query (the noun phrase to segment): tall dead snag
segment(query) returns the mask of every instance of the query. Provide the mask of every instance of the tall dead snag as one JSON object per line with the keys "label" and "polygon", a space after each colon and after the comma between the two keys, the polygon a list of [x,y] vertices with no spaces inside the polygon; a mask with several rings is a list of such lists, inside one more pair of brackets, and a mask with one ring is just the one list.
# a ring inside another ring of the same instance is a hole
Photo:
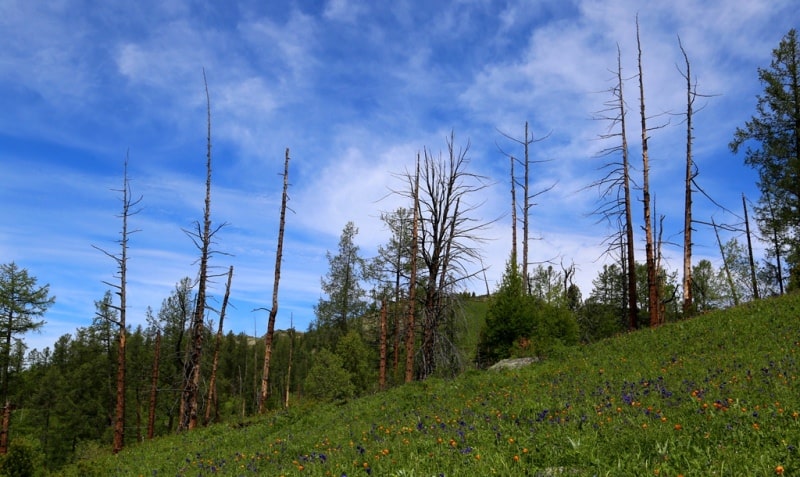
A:
{"label": "tall dead snag", "polygon": [[653,229],[651,215],[649,176],[649,161],[648,138],[647,119],[645,109],[645,98],[643,81],[642,52],[639,30],[638,15],[636,21],[638,61],[638,73],[640,97],[641,135],[642,142],[643,180],[642,186],[646,248],[646,261],[648,296],[648,307],[651,327],[659,326],[661,322],[659,310],[659,296],[655,258]]}
{"label": "tall dead snag", "polygon": [[617,67],[615,73],[616,84],[610,89],[611,99],[605,103],[606,108],[595,118],[610,122],[609,132],[600,136],[601,139],[619,139],[619,144],[600,151],[599,156],[620,156],[620,161],[611,160],[601,167],[608,170],[605,176],[591,185],[599,188],[602,201],[599,207],[592,212],[619,227],[619,234],[608,238],[606,253],[612,254],[619,250],[620,266],[626,281],[621,307],[627,314],[628,329],[636,329],[638,320],[636,268],[631,189],[629,153],[626,129],[626,104],[624,98],[624,79],[622,75],[621,54],[618,46],[617,51]]}
{"label": "tall dead snag", "polygon": [[625,241],[627,265],[627,275],[628,321],[630,330],[636,329],[638,324],[637,287],[634,235],[633,225],[629,160],[626,130],[625,107],[623,92],[623,80],[620,59],[618,50],[618,75],[621,136],[621,146],[623,162],[623,183],[625,226]]}
{"label": "tall dead snag", "polygon": [[192,239],[196,247],[200,250],[199,271],[196,300],[192,318],[190,334],[190,349],[184,365],[183,387],[181,397],[181,412],[178,431],[193,429],[197,426],[198,412],[198,396],[205,329],[204,322],[205,317],[209,259],[212,253],[211,246],[213,237],[225,223],[212,230],[211,223],[211,182],[212,176],[211,115],[210,96],[206,79],[205,70],[203,74],[207,104],[207,145],[206,168],[206,181],[203,224],[195,223],[196,230],[192,232],[186,232]]}
{"label": "tall dead snag", "polygon": [[406,353],[405,372],[405,383],[413,381],[414,361],[415,335],[416,291],[417,265],[417,257],[419,253],[419,248],[418,225],[420,210],[419,192],[420,162],[419,154],[417,155],[415,176],[414,174],[413,197],[412,234],[410,265],[409,298],[406,331],[405,349]]}
{"label": "tall dead snag", "polygon": [[696,88],[692,85],[690,63],[687,53],[678,37],[679,45],[685,61],[686,71],[682,76],[686,79],[687,93],[686,126],[686,151],[685,184],[684,228],[683,269],[683,299],[682,310],[685,317],[690,316],[693,312],[692,250],[692,183],[697,174],[692,155],[693,131],[692,121],[693,117],[693,107],[696,96]]}
{"label": "tall dead snag", "polygon": [[[522,278],[526,292],[530,294],[530,281],[528,272],[529,264],[529,250],[530,210],[535,204],[531,201],[538,196],[553,189],[555,184],[534,193],[530,192],[530,164],[544,161],[531,161],[530,156],[530,145],[548,139],[549,135],[536,139],[529,133],[529,125],[526,120],[524,128],[524,139],[519,139],[505,133],[499,132],[506,138],[522,146],[523,158],[521,162],[523,167],[523,179],[521,184],[523,197],[523,203],[521,208],[522,218]],[[511,184],[512,206],[512,257],[517,257],[517,214],[516,191],[517,181],[515,175],[515,162],[519,160],[512,155],[504,152],[511,162]]]}
{"label": "tall dead snag", "polygon": [[103,282],[107,285],[115,289],[120,301],[118,306],[111,305],[111,308],[118,311],[117,320],[114,320],[110,314],[106,314],[101,317],[112,322],[118,329],[117,365],[116,386],[116,400],[114,422],[114,433],[112,451],[116,454],[124,447],[126,375],[126,343],[127,275],[128,247],[129,235],[138,231],[128,229],[128,220],[130,216],[139,212],[131,209],[141,202],[141,197],[132,200],[128,172],[128,156],[127,153],[124,163],[123,187],[115,191],[122,193],[122,211],[118,217],[122,219],[122,227],[119,240],[120,250],[119,254],[114,254],[94,246],[116,262],[118,283]]}
{"label": "tall dead snag", "polygon": [[218,329],[215,338],[215,345],[209,382],[208,394],[204,417],[204,424],[210,422],[212,407],[214,412],[215,420],[218,416],[218,402],[216,388],[216,381],[220,350],[223,334],[223,325],[229,298],[234,266],[230,266],[227,279],[225,293],[220,311]]}
{"label": "tall dead snag", "polygon": [[149,402],[148,427],[147,432],[147,439],[151,441],[154,437],[155,429],[155,419],[158,389],[159,372],[160,368],[159,364],[161,348],[161,331],[159,328],[156,333],[154,348],[153,364],[151,374],[151,384]]}
{"label": "tall dead snag", "polygon": [[269,312],[267,331],[265,338],[265,352],[262,373],[261,385],[258,402],[258,409],[259,413],[263,413],[266,409],[266,403],[268,395],[270,367],[274,335],[274,328],[278,310],[278,295],[281,265],[283,249],[283,242],[285,226],[285,219],[288,197],[288,184],[289,162],[290,158],[289,151],[289,147],[285,149],[285,160],[283,178],[283,187],[279,227],[274,276],[272,300],[272,306]]}

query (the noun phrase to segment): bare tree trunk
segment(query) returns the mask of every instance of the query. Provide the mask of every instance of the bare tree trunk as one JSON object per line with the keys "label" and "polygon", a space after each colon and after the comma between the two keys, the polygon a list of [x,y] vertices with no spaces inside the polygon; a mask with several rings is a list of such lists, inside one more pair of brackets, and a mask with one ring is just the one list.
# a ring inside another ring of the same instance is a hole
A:
{"label": "bare tree trunk", "polygon": [[122,192],[122,211],[119,216],[122,220],[122,228],[119,241],[120,247],[120,254],[110,253],[99,247],[95,247],[116,262],[118,283],[103,282],[115,289],[120,299],[119,306],[110,306],[119,313],[117,320],[105,315],[100,317],[116,325],[118,330],[115,411],[113,419],[114,425],[114,434],[112,448],[112,453],[117,453],[124,447],[126,376],[126,348],[127,272],[127,255],[129,236],[137,230],[128,230],[128,218],[138,212],[130,210],[141,201],[141,197],[135,200],[131,199],[130,183],[128,177],[128,155],[126,154],[124,164],[123,187],[116,192]]}
{"label": "bare tree trunk", "polygon": [[646,241],[646,260],[650,325],[654,327],[660,325],[658,306],[659,300],[657,282],[657,273],[655,263],[653,229],[651,215],[649,177],[649,165],[648,132],[646,121],[645,100],[643,81],[642,52],[639,31],[638,16],[637,19],[637,40],[640,99],[641,130],[642,144],[643,176],[643,182],[642,186],[643,196],[644,222]]}
{"label": "bare tree trunk", "polygon": [[382,299],[380,317],[380,351],[379,374],[379,390],[385,390],[386,386],[387,349],[387,309],[386,298]]}
{"label": "bare tree trunk", "polygon": [[278,309],[278,297],[280,274],[283,249],[283,240],[285,228],[285,219],[288,196],[288,184],[289,162],[290,158],[289,151],[289,147],[285,149],[285,159],[283,179],[283,187],[279,229],[273,287],[272,306],[269,313],[267,332],[265,336],[265,352],[262,372],[261,387],[258,402],[258,412],[263,413],[266,409],[266,403],[268,395],[269,383],[270,365],[274,335],[274,330]]}
{"label": "bare tree trunk", "polygon": [[154,437],[156,409],[158,389],[159,373],[160,368],[159,364],[161,345],[161,333],[158,329],[155,340],[153,364],[151,375],[151,385],[149,403],[148,428],[147,433],[147,437],[150,441]]}
{"label": "bare tree trunk", "polygon": [[[529,133],[529,124],[526,120],[524,130],[524,138],[520,139],[501,132],[503,136],[523,146],[523,165],[524,169],[522,187],[523,191],[522,220],[522,244],[521,273],[526,292],[530,294],[529,263],[529,237],[530,225],[529,215],[532,205],[531,200],[537,196],[552,189],[555,184],[535,193],[530,193],[530,166],[531,162],[530,155],[530,145],[547,138],[547,136],[535,140]],[[515,261],[520,259],[517,255],[517,211],[515,167],[514,163],[518,160],[511,154],[505,154],[510,158],[511,164],[512,225],[512,255]]]}
{"label": "bare tree trunk", "polygon": [[130,207],[140,201],[131,202],[129,195],[130,190],[127,172],[128,158],[126,154],[122,192],[123,196],[123,211],[121,215],[123,223],[120,242],[121,248],[118,264],[120,280],[118,290],[120,301],[119,309],[117,363],[116,390],[115,423],[114,428],[113,453],[119,452],[124,447],[125,411],[126,372],[126,324],[127,272],[128,224],[128,218],[131,212]]}
{"label": "bare tree trunk", "polygon": [[204,337],[204,321],[206,306],[206,294],[208,275],[208,265],[212,236],[210,211],[211,201],[211,128],[210,97],[204,71],[204,79],[207,104],[207,139],[206,184],[203,226],[201,231],[199,223],[196,234],[200,244],[196,243],[201,252],[199,270],[198,289],[191,327],[191,339],[190,350],[184,371],[184,382],[181,399],[182,410],[178,427],[179,431],[193,429],[197,426],[198,402],[199,386]]}
{"label": "bare tree trunk", "polygon": [[638,323],[637,286],[633,221],[630,179],[630,170],[626,126],[626,108],[623,91],[624,80],[622,76],[621,55],[618,47],[618,66],[617,70],[618,98],[622,161],[624,213],[624,232],[625,236],[624,253],[623,269],[626,269],[627,291],[628,329],[632,330],[637,329]]}
{"label": "bare tree trunk", "polygon": [[679,44],[685,60],[686,72],[684,76],[687,84],[686,137],[685,196],[684,219],[683,276],[683,301],[682,308],[684,317],[692,316],[693,312],[693,289],[692,264],[692,182],[696,174],[694,167],[692,152],[693,136],[693,128],[692,124],[693,114],[693,105],[697,92],[693,89],[691,81],[690,62],[679,38]]}
{"label": "bare tree trunk", "polygon": [[406,350],[405,377],[405,382],[409,382],[413,381],[414,361],[415,323],[416,282],[417,268],[418,245],[419,241],[418,237],[419,203],[419,154],[416,162],[415,183],[414,190],[412,230],[411,265],[409,289],[409,299],[405,346]]}
{"label": "bare tree trunk", "polygon": [[748,213],[745,196],[746,195],[742,194],[742,200],[744,212],[744,218],[747,240],[749,263],[751,278],[751,285],[754,299],[759,299],[758,282],[757,284],[756,270],[753,253],[751,236],[749,224]]}
{"label": "bare tree trunk", "polygon": [[213,357],[211,373],[209,381],[209,386],[207,402],[204,417],[204,424],[208,424],[211,418],[212,406],[214,413],[215,421],[218,416],[218,398],[216,388],[216,381],[220,350],[223,333],[223,327],[226,310],[228,304],[234,267],[230,265],[226,285],[226,289],[221,308],[217,333],[215,339],[215,347]]}

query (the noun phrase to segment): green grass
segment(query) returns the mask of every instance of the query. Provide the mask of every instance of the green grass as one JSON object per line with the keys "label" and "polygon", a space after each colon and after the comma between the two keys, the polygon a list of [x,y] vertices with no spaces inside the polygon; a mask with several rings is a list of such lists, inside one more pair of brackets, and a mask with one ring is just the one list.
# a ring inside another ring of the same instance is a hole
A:
{"label": "green grass", "polygon": [[157,476],[265,475],[274,476],[470,476],[474,475],[735,476],[800,475],[800,368],[800,295],[751,303],[741,307],[568,350],[562,355],[522,370],[497,373],[472,371],[455,380],[430,379],[343,404],[297,407],[238,425],[218,425],[129,447],[116,456],[106,455],[78,463],[67,471],[82,475]]}

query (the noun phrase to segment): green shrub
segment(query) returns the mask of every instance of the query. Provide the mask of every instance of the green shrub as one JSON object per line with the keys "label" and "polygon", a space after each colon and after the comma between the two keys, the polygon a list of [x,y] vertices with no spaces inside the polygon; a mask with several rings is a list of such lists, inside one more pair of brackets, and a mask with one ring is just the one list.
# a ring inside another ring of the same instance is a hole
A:
{"label": "green shrub", "polygon": [[355,396],[355,387],[352,381],[351,373],[344,369],[342,359],[337,355],[326,349],[321,349],[314,357],[314,362],[304,382],[305,391],[309,396],[322,401],[346,400]]}
{"label": "green shrub", "polygon": [[43,468],[43,457],[38,445],[32,441],[25,438],[17,438],[10,443],[8,452],[0,461],[0,476],[5,477],[31,477],[42,474],[36,470]]}

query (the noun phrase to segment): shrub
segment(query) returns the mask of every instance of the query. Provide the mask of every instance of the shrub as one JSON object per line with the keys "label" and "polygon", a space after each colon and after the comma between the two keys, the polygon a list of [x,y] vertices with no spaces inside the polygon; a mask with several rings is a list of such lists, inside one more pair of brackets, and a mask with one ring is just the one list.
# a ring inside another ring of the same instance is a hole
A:
{"label": "shrub", "polygon": [[10,442],[8,452],[0,461],[0,476],[5,477],[32,477],[37,475],[37,469],[42,469],[42,453],[38,446],[34,442],[24,438],[18,438]]}

